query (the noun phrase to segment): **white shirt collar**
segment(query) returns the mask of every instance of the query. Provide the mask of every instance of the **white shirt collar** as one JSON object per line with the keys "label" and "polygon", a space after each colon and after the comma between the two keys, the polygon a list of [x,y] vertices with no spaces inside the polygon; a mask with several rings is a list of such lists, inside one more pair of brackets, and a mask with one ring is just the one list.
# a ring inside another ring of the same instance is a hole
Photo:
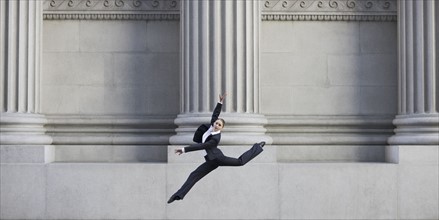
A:
{"label": "white shirt collar", "polygon": [[215,132],[213,131],[212,130],[211,135],[215,135],[220,133],[221,131],[220,130]]}
{"label": "white shirt collar", "polygon": [[202,143],[204,143],[210,134],[211,135],[215,135],[220,133],[220,131],[218,131],[214,132],[213,130],[213,126],[209,126],[211,127],[203,134],[202,139]]}

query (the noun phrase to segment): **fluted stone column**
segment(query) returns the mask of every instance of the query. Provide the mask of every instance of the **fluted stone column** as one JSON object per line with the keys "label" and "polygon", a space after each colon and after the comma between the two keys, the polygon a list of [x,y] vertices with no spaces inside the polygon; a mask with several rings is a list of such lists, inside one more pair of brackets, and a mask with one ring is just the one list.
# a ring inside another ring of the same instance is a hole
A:
{"label": "fluted stone column", "polygon": [[0,105],[1,115],[0,119],[1,131],[1,162],[48,162],[50,156],[50,152],[46,146],[51,144],[52,139],[45,134],[44,126],[46,123],[46,118],[42,115],[38,113],[40,96],[39,89],[41,56],[42,8],[42,1],[0,1],[0,78],[1,86]]}
{"label": "fluted stone column", "polygon": [[223,109],[222,117],[226,120],[226,127],[224,131],[228,135],[223,135],[221,144],[246,144],[264,140],[271,141],[265,134],[264,124],[268,123],[265,117],[259,113],[259,40],[260,12],[259,1],[248,0],[238,1],[213,1],[196,0],[192,1],[181,1],[181,51],[182,55],[181,66],[181,113],[176,120],[177,127],[177,135],[171,138],[171,144],[187,144],[192,142],[193,131],[199,124],[209,122],[210,113],[218,100],[218,95],[223,92],[228,93]]}
{"label": "fluted stone column", "polygon": [[438,12],[439,4],[431,0],[423,1],[409,0],[407,1],[399,1],[399,10],[398,12],[399,22],[399,110],[398,115],[394,121],[396,127],[394,136],[389,139],[389,143],[393,145],[439,145],[439,93],[438,89],[439,83],[437,62],[438,60]]}
{"label": "fluted stone column", "polygon": [[398,1],[399,53],[399,101],[398,114],[394,120],[395,130],[395,135],[389,138],[387,150],[387,161],[398,164],[398,215],[400,219],[437,219],[439,215],[438,209],[439,201],[438,183],[439,175],[438,171],[439,163],[439,93],[438,89],[439,83],[437,62],[438,58],[438,19],[439,6],[438,2],[433,0],[406,0]]}

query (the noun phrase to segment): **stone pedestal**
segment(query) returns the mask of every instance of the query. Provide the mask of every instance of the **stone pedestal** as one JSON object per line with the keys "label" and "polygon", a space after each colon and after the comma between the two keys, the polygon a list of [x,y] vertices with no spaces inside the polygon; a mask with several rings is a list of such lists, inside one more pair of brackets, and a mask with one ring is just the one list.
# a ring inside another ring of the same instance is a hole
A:
{"label": "stone pedestal", "polygon": [[41,50],[42,1],[0,1],[0,8],[1,15],[0,22],[0,54],[2,62],[0,62],[0,80],[1,84],[0,107],[1,115],[0,119],[1,131],[0,141],[1,143],[2,163],[25,162],[49,162],[53,160],[52,148],[45,146],[51,144],[52,139],[45,134],[44,125],[47,123],[44,115],[38,114],[40,94],[39,90],[40,76]]}
{"label": "stone pedestal", "polygon": [[192,135],[198,125],[202,123],[209,123],[212,110],[218,100],[218,95],[224,91],[228,94],[223,107],[223,113],[220,117],[224,118],[226,122],[222,144],[250,144],[264,140],[271,144],[271,138],[265,135],[267,119],[259,113],[259,42],[260,10],[259,1],[248,0],[240,1],[207,1],[196,0],[192,1],[183,1],[181,7],[181,51],[182,55],[181,66],[181,113],[175,122],[178,126],[176,135],[170,139],[171,144],[187,144],[192,143]]}

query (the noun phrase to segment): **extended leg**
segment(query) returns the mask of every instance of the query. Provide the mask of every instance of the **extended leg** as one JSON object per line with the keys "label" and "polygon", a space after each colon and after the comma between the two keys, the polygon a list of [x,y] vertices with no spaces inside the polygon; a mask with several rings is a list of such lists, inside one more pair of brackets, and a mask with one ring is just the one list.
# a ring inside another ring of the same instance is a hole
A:
{"label": "extended leg", "polygon": [[210,161],[206,161],[206,162],[202,164],[195,170],[191,173],[186,181],[178,191],[172,196],[168,202],[169,203],[173,202],[175,200],[179,200],[184,198],[185,196],[196,183],[206,175],[218,167],[215,163]]}
{"label": "extended leg", "polygon": [[221,166],[242,166],[244,165],[251,160],[261,153],[263,150],[261,144],[257,143],[258,144],[254,144],[249,150],[245,152],[238,158],[224,157],[217,160],[220,167]]}

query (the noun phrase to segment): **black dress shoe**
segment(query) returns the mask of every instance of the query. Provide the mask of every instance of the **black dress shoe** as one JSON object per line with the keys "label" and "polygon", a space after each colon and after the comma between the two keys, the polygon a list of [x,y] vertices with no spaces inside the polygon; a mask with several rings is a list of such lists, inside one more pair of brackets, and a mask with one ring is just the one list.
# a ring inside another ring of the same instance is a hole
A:
{"label": "black dress shoe", "polygon": [[265,147],[263,146],[267,143],[263,141],[259,143],[258,143],[261,147]]}
{"label": "black dress shoe", "polygon": [[180,200],[180,197],[178,196],[173,195],[172,197],[171,195],[171,197],[168,201],[167,203],[169,204],[175,201],[176,200]]}

